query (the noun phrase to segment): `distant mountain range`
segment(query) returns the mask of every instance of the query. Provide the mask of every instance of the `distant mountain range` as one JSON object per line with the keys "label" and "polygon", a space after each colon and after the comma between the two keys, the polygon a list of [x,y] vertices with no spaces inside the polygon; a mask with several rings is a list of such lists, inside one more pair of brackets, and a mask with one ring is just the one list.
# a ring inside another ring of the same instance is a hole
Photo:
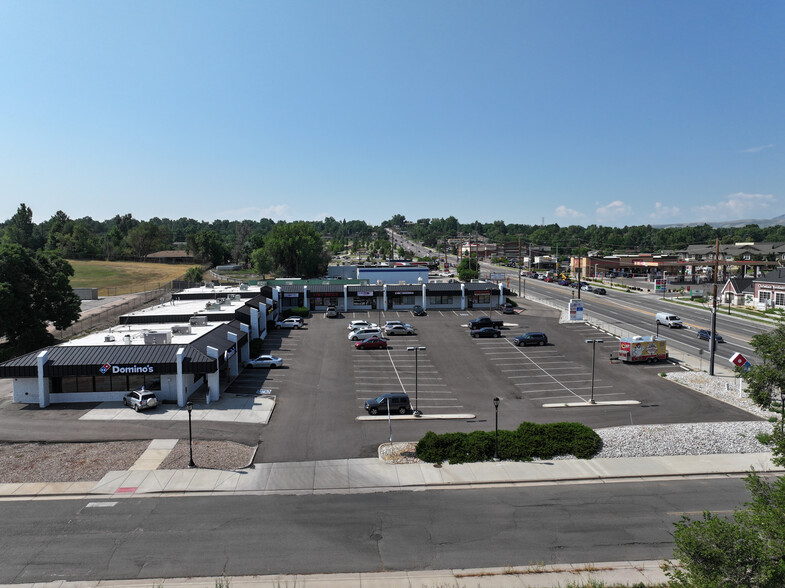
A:
{"label": "distant mountain range", "polygon": [[760,227],[767,227],[777,225],[785,225],[785,214],[769,219],[746,219],[730,221],[701,222],[677,223],[658,225],[651,225],[657,228],[699,226],[707,224],[715,228],[729,228],[742,227],[748,225],[757,225]]}

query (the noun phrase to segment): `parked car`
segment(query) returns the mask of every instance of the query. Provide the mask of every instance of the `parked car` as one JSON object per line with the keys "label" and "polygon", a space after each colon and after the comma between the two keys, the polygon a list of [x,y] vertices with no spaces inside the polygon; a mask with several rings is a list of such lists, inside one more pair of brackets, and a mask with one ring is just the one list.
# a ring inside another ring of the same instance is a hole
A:
{"label": "parked car", "polygon": [[412,313],[416,316],[422,316],[426,314],[426,313],[422,306],[420,305],[414,305],[412,309]]}
{"label": "parked car", "polygon": [[369,337],[376,336],[382,338],[382,332],[377,326],[372,328],[365,328],[357,329],[349,333],[348,338],[350,340],[355,341],[367,339]]}
{"label": "parked car", "polygon": [[276,328],[280,328],[299,329],[304,326],[304,322],[302,318],[298,317],[288,317],[287,319],[275,321]]}
{"label": "parked car", "polygon": [[591,291],[595,294],[600,295],[606,295],[607,293],[605,289],[600,287],[596,287]]}
{"label": "parked car", "polygon": [[393,325],[385,326],[384,331],[385,335],[412,335],[417,334],[415,330],[411,325],[407,324],[397,324]]}
{"label": "parked car", "polygon": [[411,411],[411,403],[408,395],[404,393],[388,393],[378,396],[377,398],[366,400],[364,407],[367,412],[372,415],[376,415],[380,412],[386,413],[388,409],[388,399],[389,401],[389,409],[390,413],[397,413],[403,415]]}
{"label": "parked car", "polygon": [[355,342],[355,349],[387,349],[388,344],[387,340],[377,336],[371,336],[361,341]]}
{"label": "parked car", "polygon": [[519,346],[538,345],[542,346],[548,344],[548,339],[546,334],[541,332],[527,332],[513,338],[512,341],[514,345]]}
{"label": "parked car", "polygon": [[366,320],[351,320],[347,329],[351,330],[355,330],[361,328],[375,328],[379,326],[374,323],[370,322]]}
{"label": "parked car", "polygon": [[137,412],[147,408],[154,408],[158,406],[158,400],[155,394],[151,391],[147,391],[142,388],[142,389],[130,392],[124,396],[123,401],[125,405],[131,407]]}
{"label": "parked car", "polygon": [[500,337],[501,332],[498,328],[492,327],[484,327],[477,329],[472,329],[470,332],[472,337],[477,338],[485,338]]}
{"label": "parked car", "polygon": [[509,303],[505,303],[502,307],[502,312],[505,314],[514,314],[515,312],[514,307],[513,305]]}
{"label": "parked car", "polygon": [[246,367],[257,368],[277,368],[282,367],[283,362],[282,358],[267,354],[259,356],[256,358],[249,361],[246,365]]}
{"label": "parked car", "polygon": [[[711,331],[707,329],[701,329],[697,331],[697,337],[703,340],[709,341],[711,338]],[[720,343],[724,342],[723,337],[719,334],[715,332],[714,334],[716,343]]]}
{"label": "parked car", "polygon": [[334,306],[328,306],[325,312],[325,316],[328,318],[336,318],[340,315],[339,314],[336,307]]}

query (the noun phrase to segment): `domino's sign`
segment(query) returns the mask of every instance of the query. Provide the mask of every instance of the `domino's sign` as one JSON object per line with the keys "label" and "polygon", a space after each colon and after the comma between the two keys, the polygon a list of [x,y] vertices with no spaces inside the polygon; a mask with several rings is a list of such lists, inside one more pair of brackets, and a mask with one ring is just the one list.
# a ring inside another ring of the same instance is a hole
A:
{"label": "domino's sign", "polygon": [[730,357],[729,361],[734,364],[734,366],[742,368],[745,372],[750,370],[751,364],[742,354],[737,352]]}

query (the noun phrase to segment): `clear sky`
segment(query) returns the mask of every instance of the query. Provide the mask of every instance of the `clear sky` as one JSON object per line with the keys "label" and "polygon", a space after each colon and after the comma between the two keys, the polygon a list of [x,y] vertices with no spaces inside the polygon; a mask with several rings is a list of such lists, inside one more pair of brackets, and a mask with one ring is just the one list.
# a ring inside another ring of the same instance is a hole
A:
{"label": "clear sky", "polygon": [[328,216],[378,223],[400,213],[408,219],[455,216],[460,221],[625,225],[775,217],[785,212],[785,1],[660,0],[579,1],[349,0],[321,1],[78,1],[0,0],[0,220],[9,219],[24,201],[40,223],[61,209],[74,219],[87,215],[101,221],[128,212],[138,219],[160,218],[312,220]]}

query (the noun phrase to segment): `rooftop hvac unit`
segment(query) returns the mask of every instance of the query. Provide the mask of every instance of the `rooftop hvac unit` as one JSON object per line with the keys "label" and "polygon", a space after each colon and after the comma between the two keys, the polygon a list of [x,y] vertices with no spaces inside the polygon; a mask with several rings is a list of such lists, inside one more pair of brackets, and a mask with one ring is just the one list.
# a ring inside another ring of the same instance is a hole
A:
{"label": "rooftop hvac unit", "polygon": [[377,280],[376,283],[376,285],[382,285],[383,283],[383,281],[381,280]]}
{"label": "rooftop hvac unit", "polygon": [[207,317],[205,316],[192,316],[189,320],[189,324],[192,326],[203,326],[207,325]]}
{"label": "rooftop hvac unit", "polygon": [[126,345],[130,345],[131,343],[131,336],[128,334],[127,334],[123,336],[123,343]]}
{"label": "rooftop hvac unit", "polygon": [[214,284],[211,282],[205,282],[204,285],[204,287],[210,289],[214,288]]}
{"label": "rooftop hvac unit", "polygon": [[405,280],[401,280],[397,283],[400,285],[406,285],[407,282]]}
{"label": "rooftop hvac unit", "polygon": [[114,335],[106,335],[104,339],[105,342],[114,342],[115,340],[115,339]]}
{"label": "rooftop hvac unit", "polygon": [[151,331],[143,334],[145,345],[170,344],[171,342],[171,331]]}
{"label": "rooftop hvac unit", "polygon": [[248,285],[246,284],[240,284],[239,289],[242,291],[247,291],[248,289]]}
{"label": "rooftop hvac unit", "polygon": [[172,334],[188,335],[191,334],[191,329],[190,325],[176,325],[171,327]]}

